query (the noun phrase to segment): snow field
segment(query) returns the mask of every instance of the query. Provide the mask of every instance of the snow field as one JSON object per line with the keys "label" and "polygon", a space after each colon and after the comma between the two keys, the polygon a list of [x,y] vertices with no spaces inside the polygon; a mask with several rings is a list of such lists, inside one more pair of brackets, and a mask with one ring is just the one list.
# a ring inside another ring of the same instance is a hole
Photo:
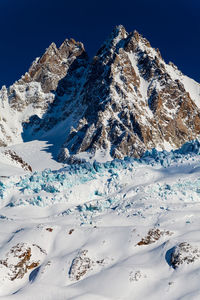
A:
{"label": "snow field", "polygon": [[90,299],[94,300],[115,299],[170,299],[199,299],[200,249],[199,232],[200,194],[199,141],[194,141],[182,147],[179,151],[161,152],[154,150],[145,154],[141,160],[127,158],[123,161],[117,160],[104,163],[97,162],[66,166],[58,170],[47,169],[1,178],[0,243],[0,299],[53,299]]}

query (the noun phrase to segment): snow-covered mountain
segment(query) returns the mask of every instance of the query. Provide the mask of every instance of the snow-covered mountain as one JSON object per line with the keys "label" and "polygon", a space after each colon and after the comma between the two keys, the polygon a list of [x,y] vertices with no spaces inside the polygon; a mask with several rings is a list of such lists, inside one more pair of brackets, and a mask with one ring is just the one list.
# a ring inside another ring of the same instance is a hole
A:
{"label": "snow-covered mountain", "polygon": [[180,72],[172,63],[166,64],[162,58],[159,50],[151,47],[150,43],[137,32],[127,33],[122,25],[116,27],[91,61],[89,60],[82,43],[67,39],[58,49],[53,42],[43,56],[35,60],[29,70],[22,78],[7,89],[3,87],[0,93],[1,116],[1,145],[12,144],[23,141],[38,139],[51,139],[54,135],[62,146],[59,152],[59,160],[64,161],[69,161],[69,157],[77,156],[81,158],[92,157],[101,159],[122,158],[126,156],[140,157],[147,149],[155,148],[167,150],[177,148],[189,140],[195,139],[200,134],[200,85]]}
{"label": "snow-covered mountain", "polygon": [[[58,83],[60,83],[59,94],[61,94],[62,86],[60,82],[66,75],[70,73],[70,69],[76,64],[75,61],[80,61],[80,66],[86,64],[88,58],[82,43],[76,42],[73,39],[67,40],[67,38],[59,48],[53,43],[47,48],[45,53],[41,58],[37,58],[32,64],[28,72],[19,80],[7,89],[4,85],[0,92],[1,117],[0,124],[1,127],[0,136],[1,145],[8,145],[22,142],[28,138],[23,136],[26,135],[26,121],[32,124],[39,122],[41,122],[47,112],[55,105],[56,91],[58,87]],[[50,127],[53,127],[54,123],[52,118]],[[78,84],[78,79],[80,75],[77,74],[77,79],[75,84]],[[67,90],[69,87],[65,86],[65,94],[67,94]],[[43,126],[44,133],[48,129],[44,126]]]}
{"label": "snow-covered mountain", "polygon": [[0,92],[0,156],[0,300],[172,300],[200,300],[199,280],[200,268],[200,166],[200,142],[198,138],[200,130],[200,85],[180,72],[172,63],[165,64],[159,51],[152,48],[147,40],[138,33],[127,33],[123,26],[117,26],[90,62],[82,43],[67,40],[58,48],[52,43],[42,57],[35,60],[26,74],[9,88],[3,87]]}

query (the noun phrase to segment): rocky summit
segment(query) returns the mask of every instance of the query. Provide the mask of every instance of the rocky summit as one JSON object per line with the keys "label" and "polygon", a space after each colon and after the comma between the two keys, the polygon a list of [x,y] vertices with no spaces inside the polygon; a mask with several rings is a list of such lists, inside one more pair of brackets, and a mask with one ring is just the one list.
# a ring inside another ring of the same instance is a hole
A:
{"label": "rocky summit", "polygon": [[141,157],[145,151],[154,148],[161,150],[167,150],[179,148],[187,141],[198,138],[200,131],[200,86],[197,82],[182,74],[173,63],[166,64],[161,55],[159,50],[152,48],[149,42],[136,31],[129,33],[120,25],[115,28],[93,58],[89,59],[82,43],[66,39],[59,49],[53,42],[45,52],[43,56],[35,60],[26,74],[7,89],[4,85],[0,92],[1,117],[0,122],[0,145],[3,146],[36,139],[53,141],[54,144],[58,144],[57,158],[61,161],[68,162],[73,160],[90,158],[106,160],[114,158],[133,157]]}

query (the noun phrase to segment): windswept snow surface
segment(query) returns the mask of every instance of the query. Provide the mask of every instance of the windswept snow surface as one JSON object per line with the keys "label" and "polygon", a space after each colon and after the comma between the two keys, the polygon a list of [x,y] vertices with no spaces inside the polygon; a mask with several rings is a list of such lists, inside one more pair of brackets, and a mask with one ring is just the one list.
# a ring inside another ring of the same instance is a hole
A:
{"label": "windswept snow surface", "polygon": [[[170,152],[153,150],[145,154],[140,160],[129,158],[102,163],[94,162],[68,166],[56,165],[47,152],[43,158],[41,170],[38,164],[39,154],[33,158],[21,150],[19,145],[14,150],[30,163],[32,162],[33,172],[19,172],[19,168],[10,165],[12,176],[0,177],[0,299],[20,299],[85,300],[144,299],[157,300],[200,299],[199,275],[200,274],[200,144],[197,140],[186,144],[179,150]],[[33,144],[27,143],[26,148],[34,149]],[[43,151],[45,145],[40,144]]]}

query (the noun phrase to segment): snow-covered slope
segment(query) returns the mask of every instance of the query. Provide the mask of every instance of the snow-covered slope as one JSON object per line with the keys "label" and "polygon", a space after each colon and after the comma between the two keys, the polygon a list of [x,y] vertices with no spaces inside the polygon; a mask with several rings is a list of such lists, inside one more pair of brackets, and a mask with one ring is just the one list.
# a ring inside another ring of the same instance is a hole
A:
{"label": "snow-covered slope", "polygon": [[168,65],[166,63],[166,67],[167,71],[170,75],[173,80],[180,80],[183,85],[184,85],[185,89],[190,95],[191,98],[195,103],[198,108],[200,108],[200,84],[195,81],[187,76],[184,75],[174,64],[170,62]]}
{"label": "snow-covered slope", "polygon": [[[34,299],[57,300],[67,299],[98,300],[127,299],[167,299],[199,299],[200,291],[199,285],[200,251],[199,234],[200,190],[200,142],[194,141],[183,146],[178,152],[159,152],[155,150],[149,152],[140,160],[130,158],[103,163],[97,163],[67,166],[58,170],[47,170],[18,175],[18,171],[9,178],[1,178],[0,187],[0,232],[0,300]],[[34,149],[33,144],[28,143],[27,147]]]}

